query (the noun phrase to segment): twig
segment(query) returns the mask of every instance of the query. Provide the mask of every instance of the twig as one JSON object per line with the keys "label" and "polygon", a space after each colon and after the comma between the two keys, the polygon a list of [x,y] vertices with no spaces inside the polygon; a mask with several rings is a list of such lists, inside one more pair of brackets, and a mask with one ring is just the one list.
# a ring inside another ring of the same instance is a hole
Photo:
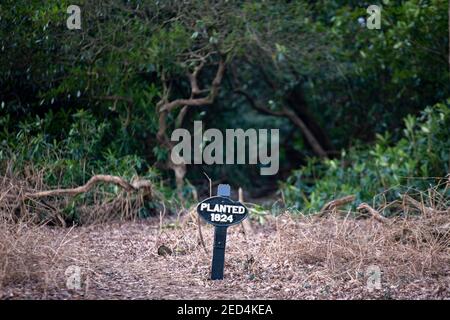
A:
{"label": "twig", "polygon": [[447,212],[445,211],[441,211],[434,209],[430,207],[425,206],[425,204],[414,199],[408,195],[406,194],[405,194],[401,196],[404,202],[408,203],[423,213],[428,216],[430,216],[434,214],[442,214]]}
{"label": "twig", "polygon": [[[248,219],[244,219],[241,224],[242,226],[243,232],[245,236],[249,235],[253,235],[254,233],[253,229],[249,220]],[[238,192],[239,198],[239,202],[243,204],[244,202],[243,189],[240,187],[239,186]]]}
{"label": "twig", "polygon": [[333,200],[325,204],[322,208],[319,215],[322,216],[327,212],[327,211],[332,210],[349,203],[354,201],[355,200],[355,196],[354,195],[350,195],[337,199]]}
{"label": "twig", "polygon": [[209,181],[209,196],[212,197],[212,181],[210,177],[204,172],[203,173],[207,178]]}
{"label": "twig", "polygon": [[208,254],[204,240],[202,232],[200,216],[197,213],[197,221],[198,231],[200,242],[206,254]]}
{"label": "twig", "polygon": [[387,222],[388,220],[387,218],[383,216],[376,210],[371,207],[366,203],[361,203],[357,208],[358,211],[365,210],[376,220],[383,223]]}
{"label": "twig", "polygon": [[[196,218],[197,222],[198,232],[201,244],[204,249],[205,253],[208,254],[204,240],[202,232],[201,221],[199,216],[197,213]],[[209,190],[210,198],[212,195],[212,181],[208,175],[204,172],[203,173],[207,178],[209,181]]]}

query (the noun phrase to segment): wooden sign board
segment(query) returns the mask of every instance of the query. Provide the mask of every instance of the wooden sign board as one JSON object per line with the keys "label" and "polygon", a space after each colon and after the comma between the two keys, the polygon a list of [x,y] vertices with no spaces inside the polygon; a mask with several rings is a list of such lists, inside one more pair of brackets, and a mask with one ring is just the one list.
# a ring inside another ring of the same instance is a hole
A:
{"label": "wooden sign board", "polygon": [[197,211],[201,218],[206,221],[206,222],[216,226],[230,226],[241,222],[247,217],[248,213],[248,209],[244,205],[237,201],[234,201],[227,197],[219,196],[213,196],[215,197],[208,198],[198,204]]}
{"label": "wooden sign board", "polygon": [[223,279],[224,266],[226,242],[227,230],[228,226],[234,225],[244,220],[248,215],[248,210],[241,202],[230,200],[230,186],[226,184],[222,184],[218,186],[218,191],[217,196],[208,198],[199,203],[197,207],[197,212],[204,221],[215,226],[214,239],[213,254],[211,274],[211,280],[219,280]]}

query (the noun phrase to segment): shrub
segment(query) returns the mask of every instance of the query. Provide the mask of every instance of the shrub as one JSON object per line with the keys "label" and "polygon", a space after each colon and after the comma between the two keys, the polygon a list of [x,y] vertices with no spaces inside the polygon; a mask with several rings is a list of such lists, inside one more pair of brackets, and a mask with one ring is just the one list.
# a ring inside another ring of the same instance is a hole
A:
{"label": "shrub", "polygon": [[446,176],[450,171],[450,158],[449,154],[450,146],[450,99],[446,102],[437,104],[432,107],[428,107],[417,117],[410,115],[404,119],[405,127],[400,140],[394,143],[388,132],[383,135],[377,135],[376,144],[370,147],[359,145],[347,151],[342,151],[340,159],[319,160],[314,158],[309,160],[306,166],[293,172],[281,188],[287,205],[292,206],[307,212],[319,210],[327,201],[347,195],[352,194],[356,196],[355,204],[369,201],[378,194],[383,193],[386,200],[392,200],[398,197],[400,193],[412,188],[422,190],[429,187],[430,179]]}
{"label": "shrub", "polygon": [[[4,131],[0,133],[0,172],[5,176],[0,187],[0,191],[16,196],[14,202],[21,202],[19,195],[24,189],[28,191],[39,191],[43,189],[70,188],[85,184],[95,174],[105,174],[119,176],[130,182],[137,177],[154,182],[155,189],[152,194],[144,197],[140,194],[129,196],[118,186],[111,184],[101,184],[89,191],[72,197],[45,199],[42,205],[32,201],[25,204],[22,215],[37,216],[36,222],[55,222],[54,215],[60,215],[67,224],[91,222],[115,218],[144,217],[160,211],[160,202],[171,198],[172,194],[159,180],[159,173],[136,154],[128,154],[120,150],[115,140],[110,138],[111,128],[107,121],[100,121],[87,111],[81,110],[74,114],[72,123],[67,129],[60,132],[58,137],[51,133],[50,128],[56,120],[51,112],[42,117],[36,117],[34,121],[27,120],[17,124],[14,133],[8,131],[8,117],[0,119]],[[7,209],[0,207],[0,215],[10,215],[12,211]],[[10,185],[14,185],[13,189],[9,188]]]}

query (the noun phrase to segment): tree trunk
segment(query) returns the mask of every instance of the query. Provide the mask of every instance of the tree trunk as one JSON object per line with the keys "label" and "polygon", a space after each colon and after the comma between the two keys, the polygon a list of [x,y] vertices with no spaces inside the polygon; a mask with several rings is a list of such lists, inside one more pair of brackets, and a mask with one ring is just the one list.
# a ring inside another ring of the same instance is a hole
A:
{"label": "tree trunk", "polygon": [[[302,88],[298,86],[298,87],[291,91],[286,98],[286,102],[299,118],[301,119],[317,141],[317,142],[325,152],[328,155],[332,155],[336,152],[329,137],[326,132],[318,123],[308,108],[306,100],[304,96]],[[307,141],[308,145],[310,143]]]}

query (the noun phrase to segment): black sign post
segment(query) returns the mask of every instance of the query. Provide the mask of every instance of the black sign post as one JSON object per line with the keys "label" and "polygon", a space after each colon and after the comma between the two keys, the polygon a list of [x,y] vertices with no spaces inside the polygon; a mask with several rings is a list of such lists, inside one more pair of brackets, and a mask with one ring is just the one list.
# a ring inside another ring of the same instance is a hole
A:
{"label": "black sign post", "polygon": [[226,244],[227,226],[215,226],[214,237],[213,256],[212,261],[211,280],[222,280],[224,271],[225,250]]}
{"label": "black sign post", "polygon": [[227,227],[231,225],[237,224],[246,218],[248,214],[247,208],[239,202],[230,199],[230,186],[222,183],[218,188],[217,196],[206,199],[197,205],[197,212],[205,221],[215,226],[212,265],[211,276],[211,280],[223,280]]}

